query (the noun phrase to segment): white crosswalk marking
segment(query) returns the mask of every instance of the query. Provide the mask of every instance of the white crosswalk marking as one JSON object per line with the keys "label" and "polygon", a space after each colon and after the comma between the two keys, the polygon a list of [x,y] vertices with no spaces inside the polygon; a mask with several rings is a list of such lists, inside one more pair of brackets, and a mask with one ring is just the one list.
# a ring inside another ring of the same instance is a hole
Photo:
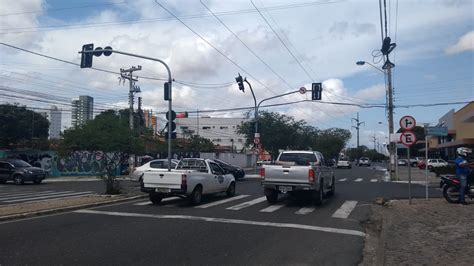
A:
{"label": "white crosswalk marking", "polygon": [[377,182],[379,180],[375,179],[371,179],[370,182]]}
{"label": "white crosswalk marking", "polygon": [[360,178],[358,178],[354,180],[356,181],[354,182],[360,182],[364,179]]}
{"label": "white crosswalk marking", "polygon": [[337,181],[342,182],[343,182],[347,180],[347,178],[342,178],[344,179],[340,179]]}
{"label": "white crosswalk marking", "polygon": [[273,212],[285,206],[284,204],[275,204],[277,205],[272,205],[268,207],[261,210],[259,211],[262,212]]}
{"label": "white crosswalk marking", "polygon": [[14,195],[6,197],[1,197],[0,200],[1,201],[17,199],[44,196],[62,194],[75,192],[73,191],[63,191],[59,192],[49,191],[47,192],[42,192],[34,193],[22,194]]}
{"label": "white crosswalk marking", "polygon": [[37,192],[33,191],[29,191],[27,192],[5,193],[0,193],[0,198],[5,198],[11,196],[24,196],[35,195],[45,193],[55,192],[53,191],[45,191]]}
{"label": "white crosswalk marking", "polygon": [[304,207],[300,209],[296,212],[294,213],[300,215],[304,215],[312,212],[316,209],[313,207],[307,208],[309,207]]}
{"label": "white crosswalk marking", "polygon": [[[181,198],[179,197],[168,197],[170,198],[165,198],[160,202],[166,202],[176,200]],[[134,205],[141,206],[153,204],[152,203],[151,201],[144,201],[146,202],[142,202],[133,204]]]}
{"label": "white crosswalk marking", "polygon": [[265,196],[250,201],[227,208],[229,210],[238,210],[254,205],[267,200]]}
{"label": "white crosswalk marking", "polygon": [[41,199],[54,198],[62,198],[70,196],[87,195],[94,193],[92,191],[89,191],[85,192],[79,192],[64,194],[65,193],[52,195],[36,197],[26,198],[11,200],[4,201],[4,202],[9,203],[21,202],[37,200]]}
{"label": "white crosswalk marking", "polygon": [[333,213],[332,217],[337,218],[347,218],[356,206],[357,205],[357,201],[345,201],[338,210],[337,210]]}
{"label": "white crosswalk marking", "polygon": [[241,199],[250,196],[248,195],[238,195],[240,196],[236,196],[229,198],[217,201],[205,204],[197,206],[194,207],[196,208],[207,208],[218,205],[233,201]]}

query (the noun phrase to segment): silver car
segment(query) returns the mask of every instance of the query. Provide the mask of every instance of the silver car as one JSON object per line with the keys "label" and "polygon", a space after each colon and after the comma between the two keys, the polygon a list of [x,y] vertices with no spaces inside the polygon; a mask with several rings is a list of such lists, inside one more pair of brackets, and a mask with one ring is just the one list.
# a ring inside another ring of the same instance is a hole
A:
{"label": "silver car", "polygon": [[[136,168],[135,169],[130,175],[130,180],[136,182],[140,182],[142,178],[143,174],[146,170],[157,169],[168,169],[168,159],[156,159],[148,162],[143,165]],[[171,159],[171,169],[175,169],[177,165],[179,162],[179,160],[173,159]]]}

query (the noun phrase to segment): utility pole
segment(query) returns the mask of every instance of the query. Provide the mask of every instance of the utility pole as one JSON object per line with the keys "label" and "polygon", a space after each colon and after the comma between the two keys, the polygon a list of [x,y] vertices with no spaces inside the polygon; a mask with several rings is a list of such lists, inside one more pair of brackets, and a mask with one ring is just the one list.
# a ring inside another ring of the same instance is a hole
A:
{"label": "utility pole", "polygon": [[388,105],[389,139],[389,152],[390,156],[389,160],[390,170],[390,177],[392,181],[394,179],[393,174],[395,159],[395,143],[392,138],[394,131],[393,110],[394,110],[393,99],[392,75],[392,73],[391,69],[394,65],[388,60],[388,54],[386,63],[384,66],[385,70],[386,68],[388,79]]}
{"label": "utility pole", "polygon": [[121,78],[125,80],[129,80],[129,105],[130,103],[129,112],[129,119],[130,129],[133,130],[134,126],[133,111],[134,97],[134,93],[136,93],[140,92],[140,87],[136,86],[134,83],[138,81],[138,77],[134,78],[133,76],[133,72],[136,71],[143,69],[140,65],[137,67],[132,66],[131,68],[127,69],[120,69],[121,74]]}
{"label": "utility pole", "polygon": [[376,150],[376,146],[377,140],[375,133],[374,134],[372,137],[372,141],[374,142],[374,150]]}
{"label": "utility pole", "polygon": [[351,126],[357,130],[357,148],[359,148],[359,129],[361,124],[365,124],[365,122],[359,122],[359,114],[357,111],[357,118],[352,118],[350,119],[356,121],[356,126]]}

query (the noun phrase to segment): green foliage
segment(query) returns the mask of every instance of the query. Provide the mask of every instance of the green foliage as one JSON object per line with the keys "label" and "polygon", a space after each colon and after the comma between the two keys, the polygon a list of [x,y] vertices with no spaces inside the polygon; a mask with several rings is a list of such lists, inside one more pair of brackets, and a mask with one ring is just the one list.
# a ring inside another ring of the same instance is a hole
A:
{"label": "green foliage", "polygon": [[115,178],[116,169],[118,168],[122,161],[126,160],[129,154],[138,154],[144,151],[143,138],[140,138],[137,131],[131,131],[128,124],[128,120],[113,110],[109,110],[97,115],[94,119],[89,121],[84,125],[77,128],[65,131],[61,142],[59,146],[59,151],[62,156],[67,155],[75,151],[84,151],[95,152],[104,166],[105,170],[107,189],[106,194],[116,193],[118,189],[116,185]]}
{"label": "green foliage", "polygon": [[189,140],[189,144],[187,145],[187,149],[191,151],[211,152],[215,151],[215,146],[211,140],[199,136],[193,135]]}
{"label": "green foliage", "polygon": [[346,155],[353,160],[358,159],[362,157],[367,157],[372,161],[379,161],[388,159],[386,155],[380,153],[373,149],[369,149],[364,145],[360,146],[358,147],[360,148],[353,148],[349,149],[346,151]]}
{"label": "green foliage", "polygon": [[[260,140],[263,147],[271,154],[272,158],[276,158],[280,149],[305,150],[316,150],[321,152],[328,158],[336,157],[337,155],[351,137],[350,131],[338,128],[333,128],[321,130],[306,124],[303,120],[296,121],[291,117],[273,112],[262,111],[259,115],[258,130],[260,134]],[[247,145],[251,145],[254,141],[255,125],[255,121],[248,121],[237,127],[237,132],[247,137]]]}
{"label": "green foliage", "polygon": [[41,148],[44,146],[48,147],[47,142],[49,127],[49,121],[39,113],[26,109],[26,107],[17,105],[4,104],[0,106],[0,148],[17,148],[24,147]]}

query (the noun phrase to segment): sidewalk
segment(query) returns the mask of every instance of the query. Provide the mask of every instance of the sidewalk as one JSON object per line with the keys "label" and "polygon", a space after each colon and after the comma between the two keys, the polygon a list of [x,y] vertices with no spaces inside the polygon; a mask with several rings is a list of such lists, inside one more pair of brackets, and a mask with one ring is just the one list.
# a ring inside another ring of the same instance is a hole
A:
{"label": "sidewalk", "polygon": [[[419,184],[426,184],[426,180],[425,171],[424,169],[420,169],[416,167],[411,167],[411,179],[412,183]],[[398,180],[394,180],[391,182],[408,183],[408,167],[404,166],[399,166],[398,171]],[[436,176],[436,174],[432,172],[428,171],[428,183],[432,185],[437,184],[435,185],[439,185],[440,178]]]}
{"label": "sidewalk", "polygon": [[474,248],[474,201],[470,200],[467,206],[447,203],[444,199],[432,199],[428,201],[416,198],[410,206],[407,200],[392,202],[383,206],[371,205],[372,215],[365,225],[367,229],[367,236],[364,251],[364,257],[360,265],[473,265],[472,252]]}

